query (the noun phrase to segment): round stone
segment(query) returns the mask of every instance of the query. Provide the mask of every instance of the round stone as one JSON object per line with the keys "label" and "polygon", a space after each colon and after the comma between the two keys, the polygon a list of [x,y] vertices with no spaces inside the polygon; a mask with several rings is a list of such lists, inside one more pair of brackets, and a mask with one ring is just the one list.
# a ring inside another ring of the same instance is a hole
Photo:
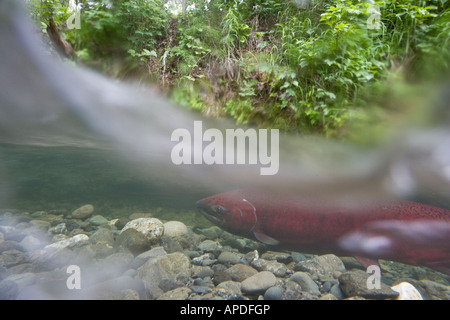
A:
{"label": "round stone", "polygon": [[91,216],[94,211],[94,206],[90,204],[87,204],[77,209],[72,212],[72,217],[76,219],[85,219]]}
{"label": "round stone", "polygon": [[276,284],[276,278],[272,272],[266,271],[262,271],[248,278],[242,282],[242,292],[250,294],[260,294],[265,292],[269,288]]}
{"label": "round stone", "polygon": [[188,231],[188,230],[185,224],[179,221],[171,221],[164,223],[164,235],[166,236],[173,237],[185,235]]}
{"label": "round stone", "polygon": [[139,218],[128,222],[121,231],[121,233],[128,229],[133,229],[143,234],[147,240],[151,243],[156,243],[160,239],[164,232],[164,227],[163,223],[159,220],[155,218]]}

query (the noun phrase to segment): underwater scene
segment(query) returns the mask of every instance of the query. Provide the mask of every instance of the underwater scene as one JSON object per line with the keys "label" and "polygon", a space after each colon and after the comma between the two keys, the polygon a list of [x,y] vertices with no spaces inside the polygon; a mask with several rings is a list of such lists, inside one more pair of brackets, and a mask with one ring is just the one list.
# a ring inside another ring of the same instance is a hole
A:
{"label": "underwater scene", "polygon": [[[215,300],[242,301],[293,300],[448,300],[450,296],[450,11],[447,1],[216,1],[24,1],[0,1],[0,231],[0,300]],[[181,309],[180,314],[196,314],[204,309]]]}
{"label": "underwater scene", "polygon": [[[210,196],[204,190],[167,188],[162,181],[153,180],[142,175],[112,153],[103,150],[63,147],[31,147],[2,145],[1,158],[4,194],[0,213],[1,283],[1,299],[132,299],[191,300],[208,299],[232,300],[249,299],[280,300],[397,299],[400,293],[403,299],[448,299],[449,276],[427,267],[384,260],[378,260],[381,270],[379,286],[369,277],[374,275],[352,256],[337,256],[332,253],[318,255],[274,248],[269,244],[234,235],[218,227],[203,216],[196,207],[196,200]],[[81,269],[79,282],[71,279],[73,265]]]}

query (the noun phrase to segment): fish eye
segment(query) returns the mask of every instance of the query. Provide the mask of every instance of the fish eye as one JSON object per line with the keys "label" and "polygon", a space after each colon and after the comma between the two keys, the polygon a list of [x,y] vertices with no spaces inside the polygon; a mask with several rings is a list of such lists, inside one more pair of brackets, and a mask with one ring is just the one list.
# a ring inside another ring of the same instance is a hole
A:
{"label": "fish eye", "polygon": [[217,213],[222,214],[227,212],[227,209],[223,206],[219,205],[215,205],[213,208],[213,210]]}

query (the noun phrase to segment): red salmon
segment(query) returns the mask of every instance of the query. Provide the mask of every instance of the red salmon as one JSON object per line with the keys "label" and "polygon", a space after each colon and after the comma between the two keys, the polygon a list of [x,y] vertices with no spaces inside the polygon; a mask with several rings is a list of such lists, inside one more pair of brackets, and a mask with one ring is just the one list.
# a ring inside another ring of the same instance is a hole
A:
{"label": "red salmon", "polygon": [[423,265],[450,274],[450,210],[419,203],[404,201],[395,201],[373,205],[349,206],[314,203],[301,199],[277,196],[256,191],[236,190],[215,195],[198,201],[197,205],[200,211],[211,221],[230,233],[256,240],[283,249],[288,249],[306,253],[319,254],[331,253],[343,256],[356,256],[362,262],[367,259],[366,266],[376,259],[392,260],[414,265]]}

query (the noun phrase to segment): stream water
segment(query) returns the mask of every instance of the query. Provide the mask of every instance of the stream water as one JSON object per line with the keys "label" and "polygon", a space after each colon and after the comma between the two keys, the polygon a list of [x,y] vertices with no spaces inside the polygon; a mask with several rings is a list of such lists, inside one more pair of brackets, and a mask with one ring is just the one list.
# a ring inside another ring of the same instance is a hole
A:
{"label": "stream water", "polygon": [[[250,163],[249,157],[244,164],[206,164],[203,152],[203,164],[187,164],[177,165],[173,159],[173,149],[178,143],[171,138],[176,129],[183,129],[195,135],[194,121],[202,121],[203,127],[197,146],[194,139],[187,144],[195,162],[195,152],[202,153],[211,140],[206,138],[205,131],[211,128],[218,135],[237,127],[226,119],[208,119],[173,105],[156,92],[116,82],[91,71],[65,64],[43,54],[23,14],[12,1],[1,1],[0,6],[0,56],[0,208],[12,208],[28,212],[58,210],[69,212],[87,203],[94,204],[97,213],[110,218],[126,216],[136,212],[151,212],[162,219],[183,221],[188,225],[211,225],[195,209],[195,200],[236,188],[250,187],[334,202],[356,202],[362,199],[376,199],[405,198],[450,208],[450,137],[448,109],[450,99],[448,88],[436,88],[438,114],[433,125],[416,128],[407,127],[383,144],[369,147],[311,137],[280,135],[277,148],[274,141],[268,146],[273,161],[278,160],[279,171],[274,175],[260,175],[262,162]],[[238,146],[223,145],[223,154],[239,150]]]}

